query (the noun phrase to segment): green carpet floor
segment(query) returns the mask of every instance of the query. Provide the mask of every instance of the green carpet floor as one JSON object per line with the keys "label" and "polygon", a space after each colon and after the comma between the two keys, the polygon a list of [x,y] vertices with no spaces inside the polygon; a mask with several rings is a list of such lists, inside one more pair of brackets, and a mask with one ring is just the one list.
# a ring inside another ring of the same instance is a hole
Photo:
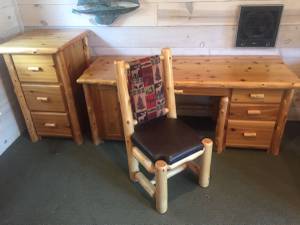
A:
{"label": "green carpet floor", "polygon": [[139,185],[131,183],[128,178],[127,167],[124,145],[120,142],[106,142],[96,147],[87,139],[84,145],[78,146],[71,140],[61,139],[46,139],[34,144],[30,142],[27,135],[21,136],[0,158],[0,225],[19,224],[29,225],[40,224],[113,224],[175,224],[193,225],[200,224],[300,224],[300,123],[289,122],[287,128],[282,145],[282,150],[279,157],[275,157],[262,151],[229,149],[220,155],[213,153],[211,183],[207,189],[200,188],[196,183],[196,177],[188,171],[174,177],[169,182],[169,211],[163,215],[158,214],[154,208],[154,202],[147,196]]}

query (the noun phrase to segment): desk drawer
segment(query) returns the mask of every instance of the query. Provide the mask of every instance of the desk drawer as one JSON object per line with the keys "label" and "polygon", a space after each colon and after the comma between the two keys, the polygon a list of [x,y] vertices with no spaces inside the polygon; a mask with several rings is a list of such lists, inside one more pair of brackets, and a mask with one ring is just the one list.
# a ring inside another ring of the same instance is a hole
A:
{"label": "desk drawer", "polygon": [[279,110],[279,104],[250,104],[232,103],[230,107],[230,112],[229,117],[230,119],[247,120],[259,120],[272,121],[276,121]]}
{"label": "desk drawer", "polygon": [[67,113],[60,113],[32,112],[32,117],[37,133],[42,136],[60,136],[71,137],[72,133],[69,120]]}
{"label": "desk drawer", "polygon": [[281,101],[282,96],[283,92],[282,90],[269,90],[255,89],[251,90],[235,89],[232,93],[232,102],[236,102],[253,103],[280,103]]}
{"label": "desk drawer", "polygon": [[18,74],[19,80],[22,82],[48,82],[57,83],[58,79],[53,59],[51,55],[34,55],[36,56],[28,55],[13,55],[12,57]]}
{"label": "desk drawer", "polygon": [[268,149],[270,146],[274,129],[275,122],[271,121],[255,121],[233,120],[229,120],[228,123],[226,142],[226,146],[237,147],[246,147],[253,148]]}
{"label": "desk drawer", "polygon": [[193,95],[197,96],[201,95],[206,96],[229,96],[230,94],[230,90],[227,88],[200,88],[184,87],[176,86],[174,92],[178,95]]}
{"label": "desk drawer", "polygon": [[22,84],[22,87],[26,100],[28,106],[31,111],[39,111],[60,112],[65,112],[66,108],[64,103],[62,91],[60,85],[42,85],[26,84]]}

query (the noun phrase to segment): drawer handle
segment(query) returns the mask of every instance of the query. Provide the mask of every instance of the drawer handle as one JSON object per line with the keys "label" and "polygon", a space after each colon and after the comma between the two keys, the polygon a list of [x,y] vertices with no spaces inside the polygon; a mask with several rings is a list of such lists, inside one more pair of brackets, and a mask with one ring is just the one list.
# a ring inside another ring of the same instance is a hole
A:
{"label": "drawer handle", "polygon": [[248,115],[261,115],[261,110],[249,110],[247,111]]}
{"label": "drawer handle", "polygon": [[179,90],[175,89],[174,92],[176,94],[183,94],[185,92],[183,90]]}
{"label": "drawer handle", "polygon": [[258,94],[250,93],[250,98],[257,99],[264,99],[265,95],[264,97],[264,94]]}
{"label": "drawer handle", "polygon": [[254,132],[244,132],[243,135],[245,137],[256,137],[256,133]]}
{"label": "drawer handle", "polygon": [[41,71],[41,68],[39,67],[28,67],[27,69],[32,72],[36,72]]}
{"label": "drawer handle", "polygon": [[44,102],[48,102],[48,98],[46,97],[36,97],[36,100],[39,101]]}
{"label": "drawer handle", "polygon": [[56,124],[54,123],[45,123],[44,126],[47,127],[55,128],[56,126]]}

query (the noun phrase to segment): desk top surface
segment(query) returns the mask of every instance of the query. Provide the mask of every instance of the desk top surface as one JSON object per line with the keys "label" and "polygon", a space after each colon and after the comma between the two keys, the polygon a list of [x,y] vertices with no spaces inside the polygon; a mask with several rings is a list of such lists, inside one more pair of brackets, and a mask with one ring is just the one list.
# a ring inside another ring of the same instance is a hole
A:
{"label": "desk top surface", "polygon": [[[295,88],[300,88],[300,80],[283,62],[279,56],[193,56],[185,57],[177,56],[173,56],[173,65],[174,81],[175,87],[208,88]],[[116,76],[114,60],[121,59],[128,61],[138,58],[136,57],[106,56],[108,57],[98,57],[77,81],[78,83],[89,84],[112,85],[116,85],[115,75]]]}
{"label": "desk top surface", "polygon": [[3,54],[37,54],[52,54],[56,52],[77,40],[87,35],[87,31],[78,29],[68,29],[64,30],[58,29],[37,29],[39,30],[26,31],[25,33],[21,34],[2,44],[0,44],[0,53]]}

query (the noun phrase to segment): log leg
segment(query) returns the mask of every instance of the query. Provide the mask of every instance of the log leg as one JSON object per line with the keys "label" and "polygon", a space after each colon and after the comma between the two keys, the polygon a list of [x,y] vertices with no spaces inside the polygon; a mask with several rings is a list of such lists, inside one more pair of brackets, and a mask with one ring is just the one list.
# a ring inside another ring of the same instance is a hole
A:
{"label": "log leg", "polygon": [[139,171],[138,162],[132,155],[128,154],[127,155],[128,162],[129,172],[129,176],[132,181],[136,182],[135,173]]}
{"label": "log leg", "polygon": [[68,71],[68,66],[65,59],[63,52],[64,51],[58,51],[60,52],[55,55],[55,62],[57,65],[57,67],[59,74],[61,80],[64,85],[64,91],[66,103],[68,109],[68,113],[72,129],[73,138],[75,142],[79,145],[83,143],[83,139],[81,127],[79,121],[78,114],[78,110],[76,106],[74,92],[73,94],[72,85],[71,76]]}
{"label": "log leg", "polygon": [[211,139],[205,138],[202,142],[204,145],[205,151],[203,155],[201,157],[200,171],[199,178],[199,185],[202,187],[208,187],[209,185],[210,175],[211,159],[212,155],[212,151],[213,143]]}
{"label": "log leg", "polygon": [[[128,163],[129,175],[130,179],[135,182],[136,181],[137,181],[135,177],[135,173],[138,172],[139,172],[139,163],[135,157],[133,156],[132,152],[132,147],[127,147],[126,145],[127,151],[127,157]],[[130,148],[131,150],[129,150]]]}
{"label": "log leg", "polygon": [[166,212],[168,207],[168,193],[167,174],[167,165],[165,161],[160,160],[155,163],[155,167],[156,171],[155,173],[156,185],[156,191],[155,195],[156,201],[156,208],[158,212],[162,214]]}
{"label": "log leg", "polygon": [[28,131],[30,137],[32,142],[37,142],[37,141],[42,138],[38,135],[33,122],[30,111],[26,102],[24,94],[16,71],[14,65],[11,55],[5,54],[3,56],[8,70],[13,84],[14,86],[14,90],[18,100],[21,110],[23,114]]}
{"label": "log leg", "polygon": [[90,88],[90,86],[86,84],[83,84],[84,95],[85,97],[87,108],[89,119],[91,131],[93,143],[96,145],[100,144],[102,141],[100,137],[100,134],[97,123],[95,110],[92,98],[92,94]]}
{"label": "log leg", "polygon": [[132,151],[133,153],[133,146],[131,140],[131,136],[134,132],[133,114],[132,114],[129,94],[127,84],[127,77],[125,62],[123,61],[116,61],[115,64],[116,64],[117,76],[117,82],[118,94],[122,115],[122,119],[124,132],[125,140],[127,155],[128,160],[129,174],[131,180],[136,181],[135,174],[135,173],[139,171],[139,166],[138,162],[134,157]]}
{"label": "log leg", "polygon": [[216,129],[216,136],[215,140],[216,144],[217,152],[220,153],[224,150],[224,146],[225,128],[227,115],[228,111],[229,99],[228,97],[222,97],[220,101],[219,112]]}
{"label": "log leg", "polygon": [[284,132],[285,126],[287,120],[288,114],[290,107],[294,94],[294,90],[293,89],[291,90],[287,90],[284,95],[281,105],[281,109],[277,120],[277,124],[272,138],[271,151],[274,155],[278,155],[280,150],[280,146],[282,138]]}

